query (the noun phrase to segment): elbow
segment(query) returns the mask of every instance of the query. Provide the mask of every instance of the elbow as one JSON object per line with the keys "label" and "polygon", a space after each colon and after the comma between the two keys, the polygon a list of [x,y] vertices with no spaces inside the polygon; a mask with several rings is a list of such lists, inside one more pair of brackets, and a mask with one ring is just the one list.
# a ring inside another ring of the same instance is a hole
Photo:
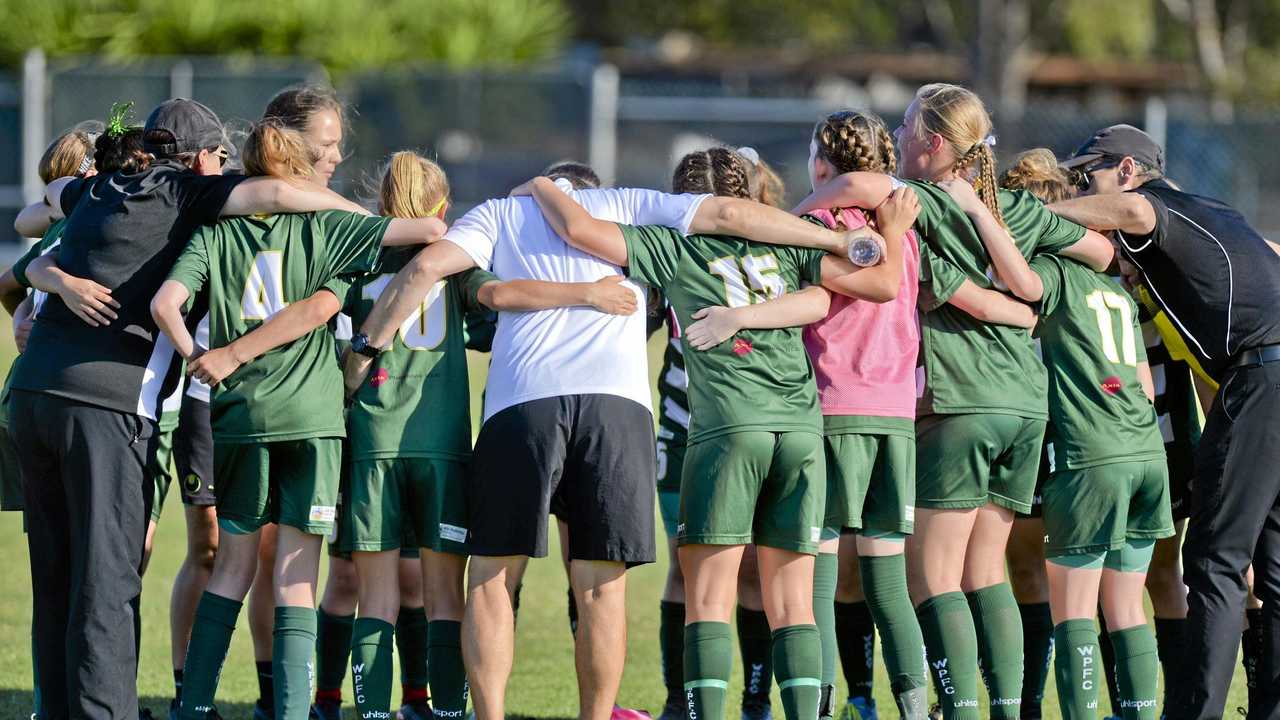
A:
{"label": "elbow", "polygon": [[477,293],[477,298],[480,303],[491,310],[496,311],[501,311],[508,300],[507,293],[503,287],[503,283],[493,282],[489,282],[482,286]]}
{"label": "elbow", "polygon": [[718,229],[728,234],[736,234],[729,231],[741,227],[742,207],[740,202],[732,199],[722,199],[722,201],[717,203],[715,215],[715,222]]}
{"label": "elbow", "polygon": [[1034,276],[1031,277],[1019,278],[1015,283],[1009,286],[1009,290],[1018,298],[1026,302],[1037,302],[1043,297],[1043,285],[1039,281],[1038,277]]}
{"label": "elbow", "polygon": [[150,312],[153,319],[159,328],[163,331],[166,327],[169,314],[169,308],[159,295],[152,299],[150,306]]}
{"label": "elbow", "polygon": [[881,278],[879,282],[874,283],[870,290],[870,296],[865,298],[876,303],[886,303],[894,300],[900,294],[902,279],[900,272],[897,272],[888,277]]}

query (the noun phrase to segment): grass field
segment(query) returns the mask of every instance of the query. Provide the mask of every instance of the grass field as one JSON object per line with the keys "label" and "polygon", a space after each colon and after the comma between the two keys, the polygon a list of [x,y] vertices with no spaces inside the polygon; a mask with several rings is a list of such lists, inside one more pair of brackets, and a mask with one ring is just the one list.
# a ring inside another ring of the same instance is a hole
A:
{"label": "grass field", "polygon": [[[564,718],[576,716],[577,700],[571,641],[566,614],[566,582],[554,543],[551,558],[532,562],[525,580],[517,637],[516,662],[508,693],[510,715],[540,718]],[[0,570],[5,575],[0,590],[0,718],[26,718],[32,705],[29,629],[31,602],[27,550],[18,513],[4,513],[0,517]],[[185,548],[185,534],[178,498],[170,497],[156,537],[154,555],[144,583],[142,652],[138,684],[143,703],[162,717],[173,691],[169,656],[168,601],[173,578]],[[619,700],[625,706],[646,709],[657,715],[665,696],[660,675],[658,635],[658,600],[666,573],[665,553],[657,564],[631,570],[628,584],[629,634],[628,658]],[[243,614],[221,682],[218,705],[227,720],[250,720],[257,689],[247,622]],[[881,661],[877,659],[876,695],[884,717],[895,717]],[[13,350],[7,317],[0,319],[0,362],[6,368]],[[1227,710],[1245,704],[1242,672],[1237,672]],[[486,363],[482,356],[472,357],[473,385],[481,388]],[[1051,677],[1045,703],[1045,718],[1059,718]],[[742,670],[736,663],[729,696],[738,698],[742,685]],[[651,370],[656,376],[660,344],[650,345]],[[347,705],[346,718],[355,718],[354,711]],[[736,713],[736,703],[731,703],[727,712]],[[351,698],[349,683],[343,697]],[[838,697],[844,698],[842,681]],[[775,695],[775,711],[781,712]],[[479,392],[473,398],[478,408]]]}

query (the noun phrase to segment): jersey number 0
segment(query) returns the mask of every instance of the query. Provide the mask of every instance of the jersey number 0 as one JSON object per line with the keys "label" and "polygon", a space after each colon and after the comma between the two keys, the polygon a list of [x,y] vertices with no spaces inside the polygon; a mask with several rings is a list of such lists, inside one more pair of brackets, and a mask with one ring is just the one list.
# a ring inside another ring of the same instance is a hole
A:
{"label": "jersey number 0", "polygon": [[[410,317],[401,325],[398,335],[405,346],[412,350],[434,350],[444,341],[446,330],[446,281],[440,281],[435,284]],[[362,292],[362,298],[376,302],[394,276],[390,274],[383,274],[365,286]]]}

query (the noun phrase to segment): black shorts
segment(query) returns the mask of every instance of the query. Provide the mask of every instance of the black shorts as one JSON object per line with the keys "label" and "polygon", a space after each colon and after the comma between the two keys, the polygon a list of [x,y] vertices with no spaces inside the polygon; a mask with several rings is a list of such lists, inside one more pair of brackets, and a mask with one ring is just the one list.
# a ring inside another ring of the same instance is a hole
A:
{"label": "black shorts", "polygon": [[180,480],[181,498],[184,505],[206,507],[215,506],[213,459],[213,444],[209,403],[184,395],[180,412],[178,428],[173,431],[173,452],[175,469]]}
{"label": "black shorts", "polygon": [[655,527],[655,454],[653,416],[643,405],[621,397],[602,394],[562,396],[533,400],[504,409],[484,422],[474,449],[467,492],[468,544],[473,556],[547,556],[547,525],[554,497],[559,517],[569,525],[569,559],[623,562],[631,566],[656,560]]}

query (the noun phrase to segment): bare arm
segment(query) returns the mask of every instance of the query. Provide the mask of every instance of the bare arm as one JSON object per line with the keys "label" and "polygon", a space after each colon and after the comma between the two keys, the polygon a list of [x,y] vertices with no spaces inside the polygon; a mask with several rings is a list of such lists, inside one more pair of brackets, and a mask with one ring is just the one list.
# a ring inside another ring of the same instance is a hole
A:
{"label": "bare arm", "polygon": [[56,220],[65,217],[65,212],[61,205],[61,196],[64,189],[77,178],[72,177],[64,177],[53,180],[45,187],[44,204],[49,208],[48,212],[51,220]]}
{"label": "bare arm", "polygon": [[118,317],[112,308],[118,308],[120,304],[111,297],[111,290],[93,281],[68,274],[59,268],[50,253],[34,259],[28,266],[26,274],[33,287],[48,293],[59,295],[70,310],[90,326],[107,325]]}
{"label": "bare arm", "polygon": [[1129,234],[1144,235],[1151,233],[1156,225],[1155,210],[1147,199],[1138,193],[1125,192],[1109,194],[1078,197],[1051,204],[1047,208],[1057,214],[1085,227],[1100,231],[1119,230]]}
{"label": "bare arm", "polygon": [[1037,321],[1037,317],[1030,306],[997,291],[985,289],[966,279],[947,302],[982,322],[1030,329],[1034,327]]}
{"label": "bare arm", "polygon": [[854,207],[866,209],[875,209],[889,196],[893,189],[893,180],[887,175],[871,172],[852,172],[839,175],[815,190],[791,211],[798,216],[819,209],[842,207]]}
{"label": "bare arm", "polygon": [[[578,203],[547,177],[534,178],[532,194],[549,224],[567,244],[615,265],[626,266],[628,262],[627,247],[621,230],[617,224],[594,218]],[[704,207],[714,197],[703,202]]]}
{"label": "bare arm", "polygon": [[999,223],[979,197],[970,182],[957,179],[938,183],[970,220],[978,232],[998,276],[1014,295],[1024,300],[1032,302],[1038,301],[1043,296],[1043,286],[1039,277],[1029,266],[1008,230]]}
{"label": "bare arm", "polygon": [[588,306],[606,314],[629,315],[636,311],[638,304],[635,291],[630,286],[622,284],[623,276],[606,276],[595,282],[565,283],[529,280],[493,281],[487,283],[479,289],[478,298],[482,304],[495,311],[526,312],[576,306]]}
{"label": "bare arm", "polygon": [[366,215],[370,214],[366,209],[328,189],[310,185],[297,185],[280,179],[268,177],[254,177],[241,182],[232,190],[220,213],[221,217],[261,214],[316,212],[326,210],[342,210]]}
{"label": "bare arm", "polygon": [[1061,251],[1061,255],[1071,258],[1089,267],[1097,272],[1105,272],[1111,265],[1115,257],[1115,251],[1114,247],[1108,238],[1093,230],[1086,230],[1085,235],[1077,242]]}
{"label": "bare arm", "polygon": [[1206,417],[1211,410],[1217,394],[1217,389],[1204,379],[1192,371],[1194,388],[1199,402],[1202,414]]}
{"label": "bare arm", "polygon": [[825,318],[830,308],[830,293],[819,286],[811,286],[765,302],[732,308],[718,306],[703,308],[692,314],[696,321],[684,329],[684,340],[697,350],[707,350],[722,343],[743,329],[773,329],[803,326]]}
{"label": "bare arm", "polygon": [[433,243],[441,239],[447,230],[447,226],[441,219],[434,217],[408,219],[404,218],[395,218],[389,223],[382,240],[382,246],[395,246]]}
{"label": "bare arm", "polygon": [[1147,361],[1141,361],[1137,367],[1137,374],[1144,393],[1148,400],[1154,404],[1155,398],[1155,392],[1154,383],[1149,364]]}
{"label": "bare arm", "polygon": [[19,353],[24,353],[33,323],[32,314],[34,307],[31,297],[27,296],[17,307],[13,313],[13,328],[15,345]]}
{"label": "bare arm", "polygon": [[918,199],[913,190],[903,187],[893,192],[877,210],[877,222],[884,232],[885,251],[883,263],[870,267],[858,268],[845,258],[829,255],[823,259],[823,287],[853,297],[879,303],[888,302],[896,298],[900,290],[902,280],[903,246],[904,239],[920,210]]}
{"label": "bare arm", "polygon": [[857,237],[879,237],[875,231],[865,226],[855,230],[841,233],[810,223],[784,211],[746,199],[719,197],[706,198],[698,208],[690,227],[690,232],[702,234],[719,234],[740,237],[757,242],[776,245],[819,249],[838,255],[845,255],[849,244]]}
{"label": "bare arm", "polygon": [[38,202],[27,206],[21,210],[15,218],[14,229],[20,236],[30,238],[40,238],[55,220],[52,208],[44,202]]}
{"label": "bare arm", "polygon": [[250,332],[240,337],[223,347],[209,349],[189,365],[187,373],[212,387],[216,385],[245,364],[273,349],[290,343],[321,327],[342,308],[335,294],[327,290],[320,290],[304,300],[290,304]]}
{"label": "bare arm", "polygon": [[10,268],[0,275],[0,302],[11,315],[16,317],[16,310],[27,296],[26,289],[19,283]]}
{"label": "bare arm", "polygon": [[158,327],[170,340],[178,352],[186,359],[191,360],[196,350],[194,340],[185,325],[182,309],[190,296],[188,289],[180,283],[172,280],[166,280],[152,299],[150,307],[152,316]]}

